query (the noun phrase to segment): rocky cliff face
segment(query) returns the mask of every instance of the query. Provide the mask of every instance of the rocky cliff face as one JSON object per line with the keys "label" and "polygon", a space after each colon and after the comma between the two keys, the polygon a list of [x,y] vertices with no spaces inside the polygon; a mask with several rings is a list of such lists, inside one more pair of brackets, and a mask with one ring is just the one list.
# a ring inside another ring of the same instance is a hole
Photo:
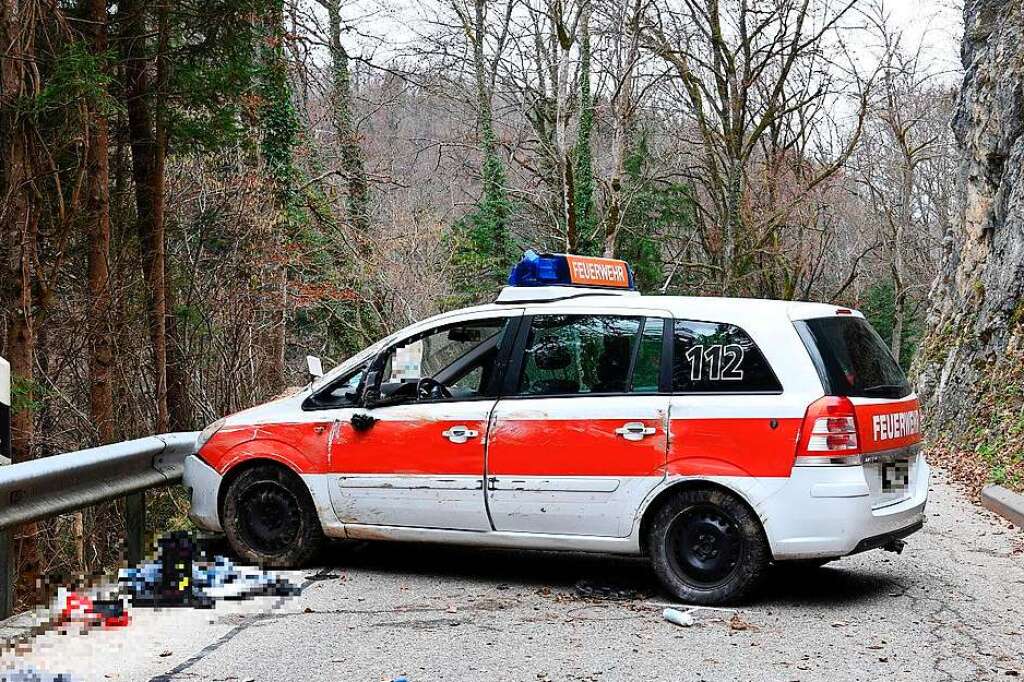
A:
{"label": "rocky cliff face", "polygon": [[1024,278],[1024,4],[1019,0],[967,0],[965,7],[965,32],[961,58],[966,72],[953,125],[962,153],[966,203],[961,226],[946,238],[946,265],[934,287],[929,334],[915,363],[914,374],[935,435],[941,433],[955,443],[978,451],[1014,425],[1006,420],[1020,422],[1019,441],[1024,441]]}

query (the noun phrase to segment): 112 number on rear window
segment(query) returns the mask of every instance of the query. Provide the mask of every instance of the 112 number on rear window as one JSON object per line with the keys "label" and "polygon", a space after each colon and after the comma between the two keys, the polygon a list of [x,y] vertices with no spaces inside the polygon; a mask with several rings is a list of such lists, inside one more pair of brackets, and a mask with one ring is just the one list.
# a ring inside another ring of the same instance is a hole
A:
{"label": "112 number on rear window", "polygon": [[673,331],[673,358],[672,377],[673,393],[757,393],[782,391],[781,386],[766,359],[749,335],[737,326],[731,324],[683,320],[676,320]]}
{"label": "112 number on rear window", "polygon": [[698,382],[706,375],[710,381],[742,381],[744,376],[742,366],[745,353],[743,347],[737,344],[715,344],[708,346],[698,344],[690,347],[686,352],[686,358],[690,364],[691,381]]}

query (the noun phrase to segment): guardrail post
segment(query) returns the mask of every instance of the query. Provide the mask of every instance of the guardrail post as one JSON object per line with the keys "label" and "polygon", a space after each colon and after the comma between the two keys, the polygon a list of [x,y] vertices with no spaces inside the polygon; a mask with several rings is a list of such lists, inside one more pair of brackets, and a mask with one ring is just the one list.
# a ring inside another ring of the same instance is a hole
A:
{"label": "guardrail post", "polygon": [[[14,607],[14,593],[16,578],[14,571],[13,539],[12,530],[0,530],[0,620],[6,619],[12,614]],[[11,414],[10,365],[5,359],[0,358],[0,465],[9,464],[11,456]],[[7,499],[4,504],[10,503]]]}
{"label": "guardrail post", "polygon": [[145,549],[145,491],[126,496],[126,558],[129,565],[137,565],[142,561]]}
{"label": "guardrail post", "polygon": [[14,606],[14,597],[16,578],[14,571],[13,538],[12,530],[0,530],[0,620],[4,620],[13,614]]}

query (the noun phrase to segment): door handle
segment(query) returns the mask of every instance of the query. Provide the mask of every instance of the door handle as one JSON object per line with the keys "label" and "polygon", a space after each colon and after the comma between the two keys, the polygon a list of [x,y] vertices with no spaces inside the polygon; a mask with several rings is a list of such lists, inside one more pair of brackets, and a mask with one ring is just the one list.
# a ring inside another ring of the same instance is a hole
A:
{"label": "door handle", "polygon": [[649,427],[641,422],[629,422],[620,427],[615,429],[615,433],[622,436],[625,440],[632,441],[639,441],[645,438],[646,436],[655,434],[657,430],[653,427]]}
{"label": "door handle", "polygon": [[448,430],[443,431],[441,435],[453,443],[460,444],[467,442],[469,439],[477,437],[479,433],[463,425],[451,426]]}

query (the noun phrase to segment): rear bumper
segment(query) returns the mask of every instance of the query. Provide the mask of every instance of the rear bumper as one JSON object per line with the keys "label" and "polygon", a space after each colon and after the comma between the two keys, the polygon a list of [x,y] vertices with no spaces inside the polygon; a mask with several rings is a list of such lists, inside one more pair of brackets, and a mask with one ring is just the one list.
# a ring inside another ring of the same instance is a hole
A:
{"label": "rear bumper", "polygon": [[183,479],[183,484],[190,489],[191,501],[189,517],[198,527],[207,531],[222,532],[222,527],[219,518],[218,500],[222,476],[197,456],[192,454],[185,459]]}
{"label": "rear bumper", "polygon": [[854,554],[887,546],[889,544],[902,539],[922,529],[924,523],[923,519],[906,528],[872,537],[861,540],[851,553]]}
{"label": "rear bumper", "polygon": [[837,557],[879,547],[917,531],[924,524],[930,474],[930,470],[922,455],[918,453],[913,463],[914,471],[912,487],[907,498],[897,503],[873,510],[870,490],[863,466],[833,467],[794,467],[792,474],[785,485],[763,502],[760,510],[774,558],[778,560]]}

